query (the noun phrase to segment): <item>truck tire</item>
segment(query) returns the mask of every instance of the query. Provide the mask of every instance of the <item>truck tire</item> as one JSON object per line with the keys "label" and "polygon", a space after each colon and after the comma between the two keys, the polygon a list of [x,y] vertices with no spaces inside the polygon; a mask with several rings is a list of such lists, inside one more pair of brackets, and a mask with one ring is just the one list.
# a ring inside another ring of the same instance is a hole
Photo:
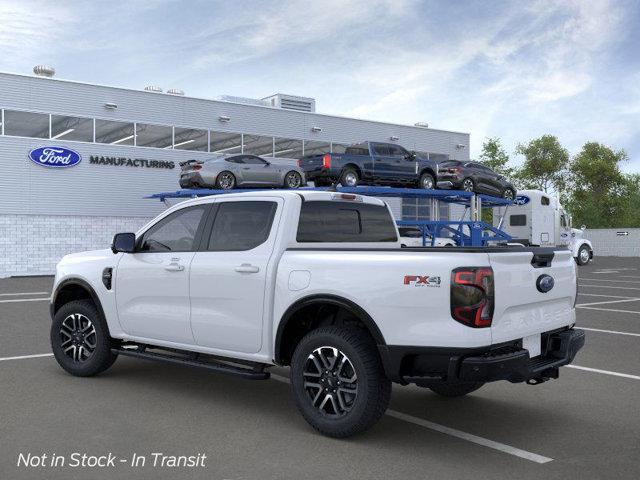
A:
{"label": "truck tire", "polygon": [[467,382],[469,383],[446,384],[434,384],[428,387],[434,392],[439,395],[446,397],[457,397],[466,395],[481,388],[484,384],[483,382]]}
{"label": "truck tire", "polygon": [[579,248],[576,258],[576,262],[579,266],[583,266],[589,263],[590,259],[590,250],[588,246],[584,244]]}
{"label": "truck tire", "polygon": [[435,180],[433,175],[429,173],[423,173],[420,177],[419,184],[419,188],[422,189],[435,189],[436,185]]}
{"label": "truck tire", "polygon": [[358,174],[356,170],[352,168],[345,168],[342,173],[340,178],[340,182],[342,186],[347,187],[356,187],[358,184],[360,179]]}
{"label": "truck tire", "polygon": [[311,331],[298,343],[292,358],[290,374],[293,397],[299,410],[307,422],[321,434],[336,438],[348,437],[365,431],[375,424],[387,409],[391,392],[391,382],[385,377],[382,365],[373,339],[359,329],[340,326],[327,326]]}
{"label": "truck tire", "polygon": [[89,300],[76,300],[63,305],[56,313],[52,323],[50,335],[51,344],[55,359],[64,370],[75,376],[86,377],[98,374],[109,368],[115,361],[118,356],[111,351],[113,341],[109,335],[106,322],[94,304]]}

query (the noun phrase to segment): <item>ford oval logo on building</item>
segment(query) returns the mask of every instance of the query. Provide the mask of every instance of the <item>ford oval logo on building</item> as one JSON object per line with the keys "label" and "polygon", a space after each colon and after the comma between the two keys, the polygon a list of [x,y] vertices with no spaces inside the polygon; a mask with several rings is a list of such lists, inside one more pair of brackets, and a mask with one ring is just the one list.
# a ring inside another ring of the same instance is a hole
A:
{"label": "ford oval logo on building", "polygon": [[530,199],[528,196],[524,195],[517,195],[515,201],[514,200],[515,205],[526,205],[528,202],[529,204]]}
{"label": "ford oval logo on building", "polygon": [[29,159],[36,164],[47,167],[60,168],[72,167],[81,162],[82,158],[80,154],[73,150],[62,147],[47,146],[34,149],[29,152]]}
{"label": "ford oval logo on building", "polygon": [[536,286],[538,290],[542,293],[546,293],[550,291],[554,287],[555,281],[550,275],[544,274],[539,276],[536,282]]}

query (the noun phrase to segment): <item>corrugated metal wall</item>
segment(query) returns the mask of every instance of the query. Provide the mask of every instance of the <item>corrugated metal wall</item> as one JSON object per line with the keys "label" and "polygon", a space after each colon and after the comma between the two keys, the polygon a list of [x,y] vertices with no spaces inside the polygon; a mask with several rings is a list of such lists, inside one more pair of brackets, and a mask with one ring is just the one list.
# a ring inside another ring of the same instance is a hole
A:
{"label": "corrugated metal wall", "polygon": [[[410,149],[448,154],[453,157],[467,159],[469,154],[469,134],[381,123],[272,108],[238,104],[48,79],[0,73],[0,108],[155,124],[198,128],[348,144],[364,140],[389,141],[390,136],[399,136],[398,143]],[[20,214],[111,216],[153,216],[162,209],[160,202],[141,199],[154,192],[178,190],[179,162],[193,158],[209,158],[210,154],[202,152],[54,140],[0,136],[0,188],[3,194],[0,213]],[[28,151],[41,146],[61,146],[73,149],[83,156],[82,162],[71,168],[53,169],[36,165],[27,159]],[[176,162],[174,170],[90,164],[88,158],[93,155],[138,158]],[[111,111],[103,107],[106,102],[118,104],[117,110]],[[218,121],[220,114],[231,118],[227,123]],[[323,130],[318,133],[311,132],[312,125]],[[461,149],[457,148],[458,143],[466,146]]]}
{"label": "corrugated metal wall", "polygon": [[595,257],[602,256],[631,257],[640,257],[640,228],[620,228],[618,229],[589,229],[585,230],[584,237],[592,242]]}

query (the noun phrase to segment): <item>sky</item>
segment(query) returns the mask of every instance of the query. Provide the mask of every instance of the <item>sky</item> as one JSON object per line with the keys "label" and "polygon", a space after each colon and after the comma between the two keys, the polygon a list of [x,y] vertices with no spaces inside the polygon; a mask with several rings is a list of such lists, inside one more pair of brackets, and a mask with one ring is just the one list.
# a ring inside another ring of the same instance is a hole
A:
{"label": "sky", "polygon": [[426,121],[430,127],[471,133],[471,155],[476,158],[486,137],[499,137],[516,162],[523,160],[513,153],[516,145],[544,134],[555,134],[572,155],[578,153],[585,142],[594,140],[627,152],[630,160],[623,165],[624,172],[640,171],[640,0],[488,1],[345,0],[215,1],[157,0],[63,1],[0,0],[0,71],[29,74],[35,64],[53,64],[58,78],[139,89],[147,85],[184,89],[187,95],[208,98],[231,95],[260,98],[279,92],[316,98],[317,112],[406,124]]}

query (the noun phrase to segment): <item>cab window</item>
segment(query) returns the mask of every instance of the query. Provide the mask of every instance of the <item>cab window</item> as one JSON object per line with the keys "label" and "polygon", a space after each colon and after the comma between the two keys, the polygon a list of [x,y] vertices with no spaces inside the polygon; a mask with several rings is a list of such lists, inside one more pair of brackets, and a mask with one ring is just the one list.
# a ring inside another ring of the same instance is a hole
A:
{"label": "cab window", "polygon": [[207,247],[207,251],[244,251],[253,249],[266,242],[269,236],[277,207],[277,203],[268,201],[229,201],[220,203],[216,214]]}
{"label": "cab window", "polygon": [[141,238],[138,251],[143,252],[164,252],[195,251],[196,247],[195,243],[198,230],[204,216],[205,206],[195,206],[181,209],[165,217],[146,231]]}

